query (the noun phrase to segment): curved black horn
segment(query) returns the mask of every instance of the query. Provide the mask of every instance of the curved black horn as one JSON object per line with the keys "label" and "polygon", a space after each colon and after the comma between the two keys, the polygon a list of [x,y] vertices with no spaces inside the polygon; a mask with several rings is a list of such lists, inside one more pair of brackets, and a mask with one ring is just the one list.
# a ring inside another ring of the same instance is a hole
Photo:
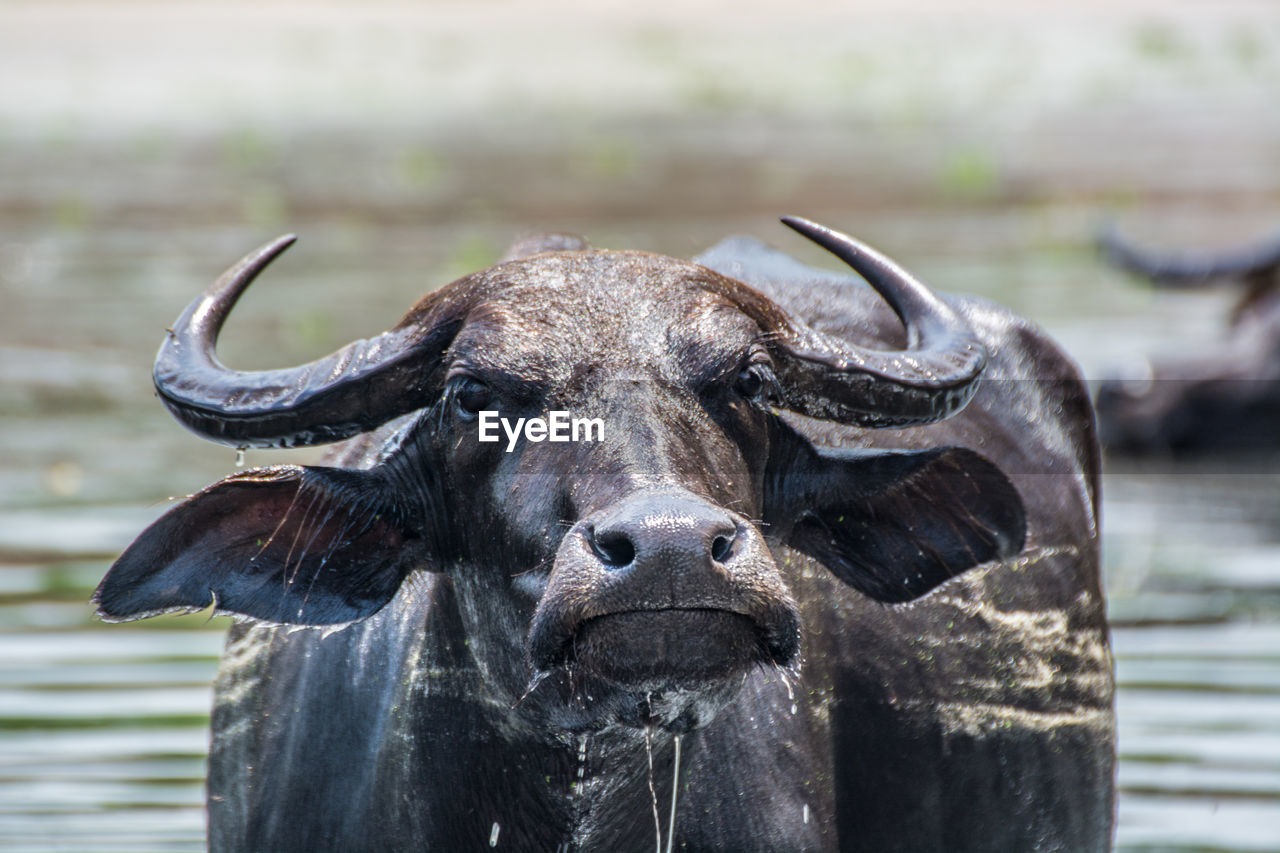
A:
{"label": "curved black horn", "polygon": [[844,234],[802,218],[783,217],[784,224],[836,255],[866,280],[890,305],[907,329],[908,347],[901,351],[870,350],[841,341],[792,321],[779,332],[779,377],[785,390],[787,408],[808,416],[872,427],[893,427],[932,423],[957,413],[971,400],[986,363],[986,351],[967,322],[917,279],[884,255]]}
{"label": "curved black horn", "polygon": [[216,337],[233,306],[257,275],[296,240],[288,234],[262,247],[225,272],[204,294],[189,305],[160,347],[154,367],[154,382],[162,402],[181,423],[204,438],[238,447],[294,447],[337,441],[371,429],[423,405],[423,395],[432,370],[458,326],[466,300],[457,292],[432,294],[414,313],[416,317],[437,313],[430,323],[403,324],[378,336],[354,342],[325,357],[305,365],[284,369],[246,372],[227,369],[215,355]]}
{"label": "curved black horn", "polygon": [[1251,245],[1229,250],[1163,253],[1135,246],[1122,237],[1114,223],[1107,223],[1100,229],[1097,240],[1100,251],[1110,263],[1167,287],[1194,287],[1219,279],[1247,280],[1256,277],[1274,275],[1280,268],[1280,234]]}

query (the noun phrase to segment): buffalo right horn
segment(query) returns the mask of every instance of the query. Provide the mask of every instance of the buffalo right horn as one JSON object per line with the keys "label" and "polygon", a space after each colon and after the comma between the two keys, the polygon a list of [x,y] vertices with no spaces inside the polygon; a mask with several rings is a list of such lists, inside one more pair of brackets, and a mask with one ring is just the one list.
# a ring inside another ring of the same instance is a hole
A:
{"label": "buffalo right horn", "polygon": [[290,234],[268,243],[225,272],[206,292],[187,307],[159,349],[154,368],[154,384],[163,403],[184,426],[207,439],[238,447],[296,447],[334,442],[374,428],[398,416],[421,407],[435,368],[470,307],[485,294],[485,280],[460,282],[429,295],[395,328],[370,339],[358,340],[325,357],[298,367],[248,372],[229,369],[216,357],[215,345],[223,323],[236,302],[256,276],[297,239]]}

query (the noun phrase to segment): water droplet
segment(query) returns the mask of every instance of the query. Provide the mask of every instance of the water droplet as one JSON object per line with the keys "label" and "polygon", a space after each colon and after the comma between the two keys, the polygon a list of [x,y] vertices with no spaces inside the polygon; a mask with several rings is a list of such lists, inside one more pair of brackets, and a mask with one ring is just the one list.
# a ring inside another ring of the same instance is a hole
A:
{"label": "water droplet", "polygon": [[790,714],[795,715],[798,710],[795,698],[795,694],[792,683],[785,670],[778,669],[778,675],[786,690],[788,698],[791,703],[790,708]]}
{"label": "water droplet", "polygon": [[240,447],[236,449],[235,467],[240,468],[245,467],[245,448]]}
{"label": "water droplet", "polygon": [[491,848],[497,846],[500,831],[500,827],[498,823],[494,822],[491,828],[491,832],[489,840],[489,845]]}

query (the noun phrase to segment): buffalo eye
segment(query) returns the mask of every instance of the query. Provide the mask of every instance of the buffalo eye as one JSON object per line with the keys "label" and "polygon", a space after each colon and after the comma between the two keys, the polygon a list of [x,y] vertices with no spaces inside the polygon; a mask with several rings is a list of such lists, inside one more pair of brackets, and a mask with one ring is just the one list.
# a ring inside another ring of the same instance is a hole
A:
{"label": "buffalo eye", "polygon": [[481,411],[491,407],[494,399],[493,391],[488,385],[472,377],[462,377],[455,385],[453,391],[453,397],[455,405],[460,415],[466,419],[473,419]]}
{"label": "buffalo eye", "polygon": [[761,363],[756,363],[745,366],[737,375],[734,387],[738,394],[747,399],[756,399],[769,390],[776,384],[768,365]]}

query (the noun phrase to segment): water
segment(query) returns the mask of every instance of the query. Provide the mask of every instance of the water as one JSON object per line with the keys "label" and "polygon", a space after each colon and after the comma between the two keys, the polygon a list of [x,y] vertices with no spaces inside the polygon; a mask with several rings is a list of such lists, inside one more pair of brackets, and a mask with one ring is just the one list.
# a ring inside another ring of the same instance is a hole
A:
{"label": "water", "polygon": [[[652,28],[572,17],[561,66],[532,62],[523,12],[506,8],[496,37],[513,59],[486,53],[489,21],[460,7],[392,22],[376,9],[256,19],[253,45],[228,77],[206,76],[245,29],[205,10],[157,12],[152,4],[76,8],[74,26],[56,4],[6,4],[0,22],[0,72],[39,85],[0,92],[0,567],[0,850],[203,850],[202,783],[210,684],[226,623],[199,616],[102,626],[86,601],[111,559],[170,502],[237,468],[237,452],[196,441],[168,418],[149,389],[149,365],[166,326],[221,268],[276,234],[296,230],[302,239],[241,302],[219,348],[228,364],[247,367],[297,363],[390,326],[421,293],[495,259],[506,241],[528,227],[580,231],[598,245],[693,255],[728,233],[749,233],[819,264],[826,261],[775,223],[778,213],[806,214],[876,243],[939,287],[994,297],[1041,322],[1095,375],[1150,351],[1183,350],[1213,336],[1227,300],[1220,294],[1155,297],[1098,265],[1087,239],[1098,218],[1118,210],[1131,234],[1148,240],[1222,245],[1275,230],[1280,130],[1268,81],[1280,74],[1280,14],[1271,3],[1185,4],[1159,17],[1125,2],[1055,21],[966,10],[975,20],[949,19],[921,0],[930,21],[883,10],[863,27],[824,18],[733,18],[732,32],[707,52],[682,20],[689,4],[656,5]],[[1274,850],[1280,848],[1280,457],[1179,464],[1110,462],[1103,482],[1106,567],[1120,684],[1119,850]],[[317,452],[247,452],[246,465],[315,461]],[[890,55],[905,44],[930,64]]]}
{"label": "water", "polygon": [[1118,845],[1123,848],[1274,850],[1280,842],[1280,471],[1275,458],[1256,458],[1231,464],[1163,466],[1121,471],[1107,476],[1109,533],[1107,552],[1117,665],[1121,800]]}

